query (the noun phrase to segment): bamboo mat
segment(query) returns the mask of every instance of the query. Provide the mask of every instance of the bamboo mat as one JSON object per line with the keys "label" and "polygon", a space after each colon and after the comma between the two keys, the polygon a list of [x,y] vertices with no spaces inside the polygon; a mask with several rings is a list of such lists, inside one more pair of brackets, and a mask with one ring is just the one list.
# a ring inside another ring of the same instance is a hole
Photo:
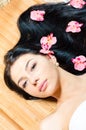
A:
{"label": "bamboo mat", "polygon": [[5,5],[11,1],[9,0],[0,0],[0,7],[1,7]]}
{"label": "bamboo mat", "polygon": [[17,19],[21,13],[25,10],[30,6],[37,3],[41,3],[41,0],[40,1],[36,0],[11,0],[11,2],[7,4],[7,5],[1,8],[0,9],[0,130],[39,130],[39,124],[42,119],[43,119],[55,110],[56,106],[56,102],[55,101],[47,100],[39,100],[33,101],[25,100],[15,93],[9,90],[4,83],[3,78],[3,73],[4,67],[3,58],[6,52],[10,49],[16,44],[18,40],[20,35],[18,30],[16,22],[17,22]]}

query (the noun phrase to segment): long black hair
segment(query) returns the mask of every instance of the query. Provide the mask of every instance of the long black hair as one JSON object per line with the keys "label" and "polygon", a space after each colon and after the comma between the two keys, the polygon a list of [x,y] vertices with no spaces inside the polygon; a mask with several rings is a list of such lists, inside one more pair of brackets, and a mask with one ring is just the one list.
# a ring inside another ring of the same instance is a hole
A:
{"label": "long black hair", "polygon": [[[6,66],[4,76],[5,81],[7,85],[11,90],[15,91],[21,95],[26,99],[32,99],[32,96],[28,94],[18,87],[12,80],[10,74],[10,68],[11,66],[15,61],[18,57],[26,53],[30,53],[39,54],[41,47],[40,41],[41,37],[49,35],[51,32],[57,38],[57,42],[56,44],[52,46],[51,50],[53,51],[56,58],[59,63],[60,67],[73,74],[78,75],[84,74],[86,73],[86,69],[79,71],[74,69],[74,65],[71,60],[71,59],[77,57],[75,56],[84,55],[86,58],[86,5],[84,5],[84,7],[80,9],[77,9],[67,4],[63,3],[59,3],[57,4],[53,3],[47,4],[34,5],[21,14],[18,20],[18,27],[20,31],[21,36],[18,42],[13,49],[9,50],[5,56],[5,64]],[[67,26],[67,24],[71,21],[78,21],[79,23],[83,23],[83,25],[81,28],[81,32],[77,33],[67,32],[65,31]],[[45,21],[35,21],[30,18],[30,12],[34,10],[41,10],[45,11],[44,20]]]}

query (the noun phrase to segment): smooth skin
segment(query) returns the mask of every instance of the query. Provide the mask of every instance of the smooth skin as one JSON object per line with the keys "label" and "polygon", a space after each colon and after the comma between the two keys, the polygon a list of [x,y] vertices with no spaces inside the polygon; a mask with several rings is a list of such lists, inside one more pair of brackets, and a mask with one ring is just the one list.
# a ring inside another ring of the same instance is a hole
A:
{"label": "smooth skin", "polygon": [[[51,95],[53,96],[55,91],[57,90],[55,89],[58,89],[60,84],[59,83],[59,79],[58,70],[56,65],[56,61],[54,57],[50,58],[47,56],[38,55],[30,54],[25,54],[21,56],[20,56],[16,62],[12,65],[11,70],[11,76],[14,82],[25,91],[30,94],[37,97],[42,97],[42,98],[51,96]],[[45,86],[44,88],[41,88],[42,84],[46,85]]]}
{"label": "smooth skin", "polygon": [[56,113],[54,113],[42,121],[41,125],[40,126],[40,130],[69,130],[69,124],[71,117],[73,113],[80,104],[85,100],[86,100],[86,74],[84,74],[80,76],[76,76],[62,69],[59,65],[54,56],[50,58],[51,57],[41,55],[37,55],[28,53],[29,54],[25,54],[19,57],[12,66],[10,71],[12,79],[15,83],[25,91],[33,96],[39,97],[43,98],[51,96],[57,99],[57,108],[55,112]]}

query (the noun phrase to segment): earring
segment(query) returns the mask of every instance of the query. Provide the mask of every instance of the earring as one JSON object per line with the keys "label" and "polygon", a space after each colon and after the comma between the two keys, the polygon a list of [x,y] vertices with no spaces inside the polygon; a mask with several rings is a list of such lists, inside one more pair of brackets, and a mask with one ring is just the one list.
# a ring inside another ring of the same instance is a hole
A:
{"label": "earring", "polygon": [[59,65],[59,63],[57,61],[56,64],[57,68]]}

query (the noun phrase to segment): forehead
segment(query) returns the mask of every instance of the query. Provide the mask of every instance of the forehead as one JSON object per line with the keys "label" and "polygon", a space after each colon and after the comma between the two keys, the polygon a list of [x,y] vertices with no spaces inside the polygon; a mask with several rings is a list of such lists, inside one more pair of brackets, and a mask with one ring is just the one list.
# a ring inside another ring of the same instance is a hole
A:
{"label": "forehead", "polygon": [[19,67],[22,66],[22,63],[26,63],[28,59],[29,60],[34,58],[35,59],[36,58],[37,60],[38,55],[29,53],[25,54],[24,54],[20,56],[19,56],[13,64],[11,68],[13,68],[15,65],[15,67]]}
{"label": "forehead", "polygon": [[38,56],[36,54],[28,53],[26,54],[20,55],[14,63],[15,64],[17,62],[23,61],[22,62],[28,59],[34,58]]}
{"label": "forehead", "polygon": [[28,54],[24,54],[18,57],[11,67],[11,70],[13,70],[13,68],[23,67],[23,66],[27,61],[28,60],[33,59],[37,59],[37,57],[41,56],[36,54],[26,53]]}

